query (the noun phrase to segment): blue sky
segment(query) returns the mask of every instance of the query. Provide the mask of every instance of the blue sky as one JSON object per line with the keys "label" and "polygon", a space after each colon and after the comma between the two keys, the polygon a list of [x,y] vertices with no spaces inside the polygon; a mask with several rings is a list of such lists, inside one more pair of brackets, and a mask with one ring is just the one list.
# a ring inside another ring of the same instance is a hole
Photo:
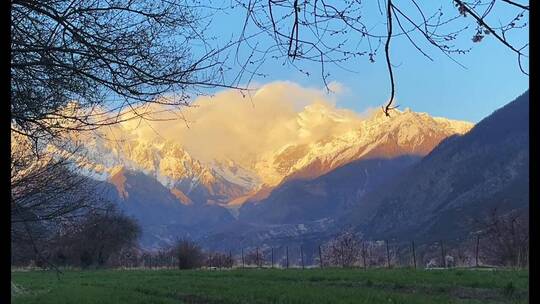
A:
{"label": "blue sky", "polygon": [[[473,47],[469,54],[455,56],[467,69],[461,67],[443,55],[437,50],[424,44],[426,52],[435,59],[430,61],[417,51],[404,36],[392,40],[391,54],[396,82],[396,99],[401,109],[410,108],[415,111],[427,112],[432,115],[477,122],[512,100],[529,88],[529,78],[520,72],[516,54],[490,36],[486,36],[481,43],[472,43],[470,40],[473,34],[465,33],[462,38],[463,48]],[[339,96],[337,106],[361,112],[373,107],[379,108],[389,98],[390,90],[387,69],[381,48],[375,63],[370,63],[365,56],[358,60],[346,63],[348,67],[354,68],[357,72],[353,73],[336,67],[326,66],[331,75],[328,80],[342,83],[347,90]],[[260,68],[268,77],[253,79],[258,83],[265,83],[277,80],[290,80],[309,87],[323,87],[322,79],[317,77],[320,66],[316,63],[301,63],[303,68],[312,71],[312,76],[308,77],[289,66],[282,66],[283,60],[269,60]],[[240,9],[234,11],[216,15],[210,32],[224,40],[240,32],[245,14]],[[528,42],[528,26],[525,30],[518,30],[511,33],[510,38],[519,44]],[[514,12],[498,5],[495,9],[496,17],[505,20],[511,19]],[[404,9],[410,1],[394,1]],[[430,3],[425,10],[429,11],[438,8]],[[451,4],[445,12],[456,13]],[[377,24],[384,29],[385,24]],[[366,7],[367,11],[374,8]],[[379,19],[373,17],[374,22]]]}

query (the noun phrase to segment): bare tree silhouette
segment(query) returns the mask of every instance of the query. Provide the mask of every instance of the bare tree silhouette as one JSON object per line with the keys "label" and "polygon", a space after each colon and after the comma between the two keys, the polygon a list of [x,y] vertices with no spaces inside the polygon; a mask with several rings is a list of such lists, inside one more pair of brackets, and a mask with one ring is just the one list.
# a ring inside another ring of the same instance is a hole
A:
{"label": "bare tree silhouette", "polygon": [[[309,72],[302,69],[297,63],[299,60],[320,63],[320,76],[328,89],[328,64],[336,65],[346,70],[350,70],[350,64],[344,65],[347,61],[367,55],[369,61],[374,62],[382,46],[389,75],[390,97],[382,108],[388,117],[391,110],[397,107],[394,103],[396,81],[393,71],[394,65],[391,58],[391,42],[398,37],[407,39],[416,50],[428,60],[434,61],[428,50],[434,49],[461,66],[455,55],[468,53],[472,47],[468,43],[480,43],[487,34],[492,36],[505,47],[513,51],[516,55],[519,68],[524,74],[528,75],[523,61],[528,58],[528,43],[521,45],[512,39],[512,32],[519,30],[528,30],[529,1],[521,1],[491,0],[464,1],[454,0],[441,3],[439,9],[429,9],[430,5],[415,0],[403,1],[392,0],[367,2],[359,0],[333,2],[325,0],[251,0],[247,2],[237,0],[236,5],[245,9],[246,16],[242,33],[248,36],[252,27],[259,31],[260,36],[273,41],[270,46],[256,43],[246,44],[261,54],[260,62],[266,57],[284,60],[284,64],[288,64],[309,76]],[[366,16],[377,19],[373,25],[367,21]],[[377,24],[386,24],[386,29],[381,29]],[[506,13],[515,16],[508,20]]]}
{"label": "bare tree silhouette", "polygon": [[519,267],[525,267],[528,265],[529,245],[529,223],[528,212],[525,213],[516,211],[510,213],[502,214],[495,208],[486,217],[476,221],[480,242],[481,257],[485,263],[493,265],[499,265]]}
{"label": "bare tree silhouette", "polygon": [[156,1],[138,0],[123,1],[87,0],[12,0],[11,49],[11,89],[12,131],[29,137],[35,141],[59,136],[63,131],[89,130],[131,119],[153,119],[149,103],[177,107],[189,106],[189,90],[195,90],[205,87],[231,87],[220,80],[224,61],[220,54],[235,43],[226,44],[220,48],[211,46],[205,35],[206,25],[203,21],[215,8],[201,6],[194,2],[160,0]]}
{"label": "bare tree silhouette", "polygon": [[93,189],[87,179],[80,174],[80,165],[73,161],[72,156],[79,152],[79,145],[73,141],[72,134],[114,124],[131,119],[152,120],[155,110],[152,105],[165,106],[174,119],[179,115],[171,110],[189,106],[189,95],[207,87],[235,87],[226,84],[222,75],[225,69],[223,52],[235,44],[231,41],[220,47],[212,46],[205,35],[206,20],[218,7],[204,6],[196,2],[169,0],[148,1],[144,0],[43,0],[11,0],[11,137],[12,143],[11,184],[12,190],[11,205],[13,229],[26,232],[32,240],[30,222],[44,223],[77,215],[85,206],[94,205]]}

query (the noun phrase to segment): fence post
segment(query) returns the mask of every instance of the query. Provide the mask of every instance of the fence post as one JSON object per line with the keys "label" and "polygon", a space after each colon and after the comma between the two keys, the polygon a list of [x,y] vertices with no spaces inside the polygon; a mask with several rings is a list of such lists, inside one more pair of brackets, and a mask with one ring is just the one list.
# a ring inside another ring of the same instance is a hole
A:
{"label": "fence post", "polygon": [[304,269],[304,261],[303,252],[303,248],[301,244],[300,247],[300,251],[301,257],[302,269]]}
{"label": "fence post", "polygon": [[387,268],[390,268],[390,258],[389,249],[388,240],[385,240],[386,245],[387,259]]}
{"label": "fence post", "polygon": [[528,244],[525,248],[524,259],[524,268],[528,268],[529,264],[529,255]]}
{"label": "fence post", "polygon": [[442,239],[440,242],[441,249],[441,253],[442,263],[441,263],[444,268],[446,268],[446,262],[444,252],[444,247]]}
{"label": "fence post", "polygon": [[479,265],[479,237],[477,234],[476,238],[476,242],[475,257],[475,266],[478,267]]}
{"label": "fence post", "polygon": [[274,268],[274,250],[272,246],[271,249],[271,268]]}
{"label": "fence post", "polygon": [[519,245],[518,249],[517,260],[517,264],[516,266],[518,269],[522,266],[520,265],[521,259],[521,248]]}
{"label": "fence post", "polygon": [[319,253],[320,265],[321,270],[323,267],[323,262],[321,249],[321,245],[319,245],[318,248]]}
{"label": "fence post", "polygon": [[343,244],[341,244],[341,253],[340,257],[341,255],[341,260],[342,268],[346,267],[345,266],[344,253],[344,251]]}
{"label": "fence post", "polygon": [[362,242],[362,256],[364,269],[367,269],[366,261],[366,257],[365,242]]}
{"label": "fence post", "polygon": [[260,268],[260,264],[261,264],[259,257],[259,249],[260,248],[256,247],[256,262],[258,267]]}
{"label": "fence post", "polygon": [[412,241],[412,248],[413,262],[414,268],[415,270],[417,266],[416,264],[416,260],[415,245],[414,241]]}
{"label": "fence post", "polygon": [[286,246],[286,267],[288,270],[289,266],[289,257],[288,250],[288,246]]}

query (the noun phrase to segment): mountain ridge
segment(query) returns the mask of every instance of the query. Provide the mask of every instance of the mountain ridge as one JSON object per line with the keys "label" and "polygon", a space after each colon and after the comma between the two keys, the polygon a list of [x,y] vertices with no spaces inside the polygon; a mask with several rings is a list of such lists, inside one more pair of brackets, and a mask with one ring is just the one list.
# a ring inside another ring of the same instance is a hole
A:
{"label": "mountain ridge", "polygon": [[[244,221],[249,227],[259,219],[263,226],[257,224],[256,230],[264,234],[264,224],[291,235],[313,228],[319,230],[330,225],[328,219],[335,216],[344,208],[349,208],[350,204],[387,178],[390,173],[400,171],[431,151],[435,146],[449,136],[466,132],[473,126],[469,123],[432,117],[424,113],[395,110],[390,119],[378,112],[358,123],[354,128],[307,143],[291,143],[260,157],[258,162],[248,166],[241,166],[232,159],[216,159],[210,162],[203,162],[195,158],[177,142],[157,137],[143,140],[131,139],[132,133],[125,134],[124,141],[109,141],[97,136],[86,141],[85,152],[78,161],[87,165],[88,172],[94,172],[103,181],[109,183],[115,190],[114,200],[129,214],[135,216],[146,228],[142,243],[149,247],[160,246],[182,235],[199,238],[223,231],[230,231]],[[343,183],[345,187],[332,187],[329,181],[343,172],[352,172],[350,168],[360,168],[367,175],[358,177],[365,183],[354,190],[358,185]],[[302,202],[287,205],[285,198],[293,196],[296,190],[301,192],[306,201],[313,200],[316,204],[306,205]],[[299,116],[304,120],[308,117],[317,117],[314,106],[308,116]],[[339,197],[339,202],[330,204],[330,196]],[[277,208],[281,208],[282,214],[272,212]],[[340,119],[339,114],[331,119]],[[282,230],[278,225],[287,225]]]}
{"label": "mountain ridge", "polygon": [[[274,151],[270,151],[249,167],[243,167],[233,160],[229,159],[214,160],[206,163],[196,159],[177,142],[157,137],[143,140],[131,138],[131,131],[123,136],[115,133],[114,138],[126,138],[121,141],[105,140],[103,135],[85,139],[85,153],[80,155],[77,161],[81,163],[100,180],[105,180],[121,167],[131,170],[140,171],[154,177],[164,186],[176,192],[184,202],[190,202],[197,204],[218,204],[234,210],[246,202],[263,199],[274,188],[285,182],[295,179],[311,179],[325,174],[338,167],[361,158],[378,157],[393,157],[405,154],[425,155],[443,139],[454,134],[460,134],[470,129],[473,124],[436,117],[432,117],[424,113],[395,110],[391,119],[377,112],[358,123],[356,128],[309,143],[288,144]],[[309,115],[298,114],[303,124],[315,124],[304,120],[321,115],[329,115],[333,119],[341,119],[338,114],[332,115],[326,107],[312,105],[305,108]]]}
{"label": "mountain ridge", "polygon": [[469,221],[485,216],[488,211],[497,208],[501,211],[524,208],[528,209],[529,177],[529,125],[529,95],[528,91],[484,119],[465,135],[449,137],[418,163],[402,174],[400,178],[386,187],[371,193],[342,219],[344,223],[353,224],[359,229],[372,236],[392,236],[415,235],[419,238],[434,238],[442,234],[458,236],[461,232],[471,228]]}

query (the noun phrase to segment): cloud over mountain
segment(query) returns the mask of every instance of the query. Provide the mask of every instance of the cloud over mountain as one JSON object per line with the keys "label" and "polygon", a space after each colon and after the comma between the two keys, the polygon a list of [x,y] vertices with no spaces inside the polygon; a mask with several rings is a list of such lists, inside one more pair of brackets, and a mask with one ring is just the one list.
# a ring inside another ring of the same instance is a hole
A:
{"label": "cloud over mountain", "polygon": [[[261,86],[256,92],[243,97],[239,91],[229,90],[220,92],[211,97],[199,97],[192,103],[193,107],[183,108],[177,120],[147,121],[132,120],[115,127],[113,137],[109,131],[109,138],[142,141],[150,141],[160,137],[177,142],[195,158],[205,162],[221,159],[231,160],[244,166],[251,166],[258,156],[277,150],[285,145],[310,143],[354,129],[360,124],[361,117],[353,111],[335,108],[335,95],[327,95],[323,89],[306,88],[290,82],[275,82]],[[155,112],[160,112],[155,118],[174,117],[170,112],[164,112],[160,107],[156,107]],[[333,86],[341,87],[337,83]]]}

